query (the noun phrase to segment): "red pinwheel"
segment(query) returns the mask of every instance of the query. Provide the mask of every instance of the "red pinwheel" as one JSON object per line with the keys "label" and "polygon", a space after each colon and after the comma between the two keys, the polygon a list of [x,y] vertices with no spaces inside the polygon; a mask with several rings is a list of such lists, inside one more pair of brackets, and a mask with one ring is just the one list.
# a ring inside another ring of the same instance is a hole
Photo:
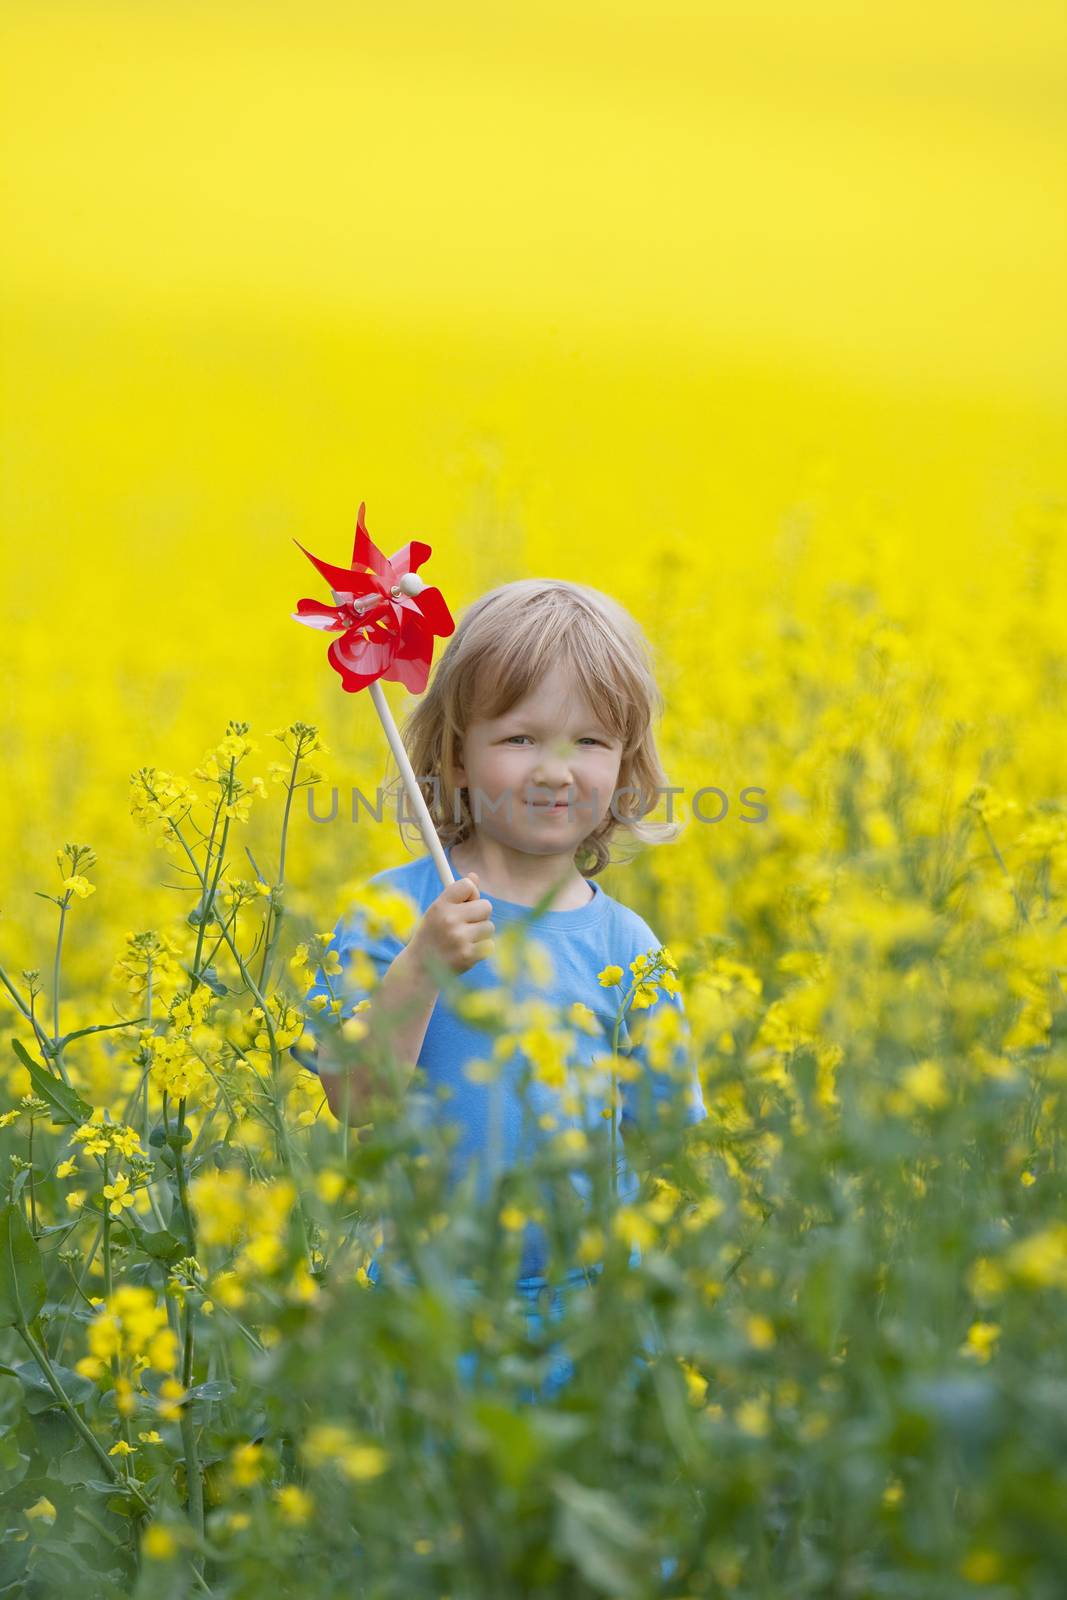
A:
{"label": "red pinwheel", "polygon": [[450,636],[456,627],[440,591],[417,577],[417,569],[431,555],[431,547],[415,540],[387,559],[371,541],[364,522],[365,503],[359,504],[351,568],[337,567],[311,554],[298,540],[294,541],[331,586],[334,605],[306,598],[299,600],[293,619],[310,627],[342,634],[331,642],[326,655],[348,693],[368,688],[404,781],[407,794],[444,886],[455,880],[380,684],[382,678],[401,683],[413,694],[421,693],[426,688],[435,636]]}
{"label": "red pinwheel", "polygon": [[339,568],[312,555],[298,540],[294,540],[332,588],[333,606],[311,599],[300,599],[293,619],[324,631],[344,630],[326,652],[346,691],[356,692],[383,678],[402,683],[413,694],[424,692],[432,658],[434,636],[452,635],[455,625],[441,593],[416,576],[417,570],[432,553],[429,545],[413,540],[389,559],[370,540],[364,521],[365,503],[359,505],[351,568]]}

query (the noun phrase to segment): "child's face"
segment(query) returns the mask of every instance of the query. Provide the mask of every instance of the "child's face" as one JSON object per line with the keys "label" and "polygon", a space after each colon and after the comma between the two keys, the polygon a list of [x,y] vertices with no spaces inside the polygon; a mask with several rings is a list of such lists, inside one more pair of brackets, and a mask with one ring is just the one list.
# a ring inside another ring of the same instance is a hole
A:
{"label": "child's face", "polygon": [[[501,718],[472,720],[463,740],[461,762],[455,769],[455,783],[468,789],[468,798],[476,828],[510,847],[536,854],[573,853],[608,813],[615,791],[622,758],[622,742],[599,722],[587,700],[559,668],[554,668],[524,700]],[[569,800],[569,806],[553,810],[547,803]]]}

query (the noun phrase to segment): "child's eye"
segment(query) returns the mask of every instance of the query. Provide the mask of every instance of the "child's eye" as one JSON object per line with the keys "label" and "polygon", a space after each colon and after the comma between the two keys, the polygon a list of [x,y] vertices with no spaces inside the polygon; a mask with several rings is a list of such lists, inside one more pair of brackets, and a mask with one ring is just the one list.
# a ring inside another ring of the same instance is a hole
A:
{"label": "child's eye", "polygon": [[[585,736],[578,742],[591,742],[595,744],[602,744],[602,741],[592,736]],[[530,737],[526,735],[513,735],[506,737],[505,742],[509,743],[517,739],[524,739]]]}

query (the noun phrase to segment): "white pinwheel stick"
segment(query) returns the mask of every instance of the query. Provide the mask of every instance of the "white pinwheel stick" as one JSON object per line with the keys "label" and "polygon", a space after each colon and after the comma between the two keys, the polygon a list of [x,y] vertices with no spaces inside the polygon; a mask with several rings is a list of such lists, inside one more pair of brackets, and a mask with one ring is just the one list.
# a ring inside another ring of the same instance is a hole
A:
{"label": "white pinwheel stick", "polygon": [[[442,884],[446,887],[455,880],[383,691],[380,679],[369,684],[369,692],[402,777],[407,795]],[[359,597],[345,596],[333,590],[335,604],[346,600],[357,612],[379,603],[379,597],[373,594]],[[415,573],[407,573],[394,588],[412,597],[427,585]]]}

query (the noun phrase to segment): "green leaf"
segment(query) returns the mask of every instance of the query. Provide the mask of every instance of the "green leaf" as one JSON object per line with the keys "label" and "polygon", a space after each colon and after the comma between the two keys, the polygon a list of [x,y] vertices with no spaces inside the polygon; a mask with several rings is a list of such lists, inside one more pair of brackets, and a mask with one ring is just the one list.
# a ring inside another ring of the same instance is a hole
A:
{"label": "green leaf", "polygon": [[200,982],[210,989],[212,993],[219,997],[225,997],[230,992],[226,984],[219,979],[215,965],[209,965],[201,970],[199,974]]}
{"label": "green leaf", "polygon": [[123,1225],[136,1242],[137,1246],[153,1259],[168,1263],[189,1253],[188,1243],[167,1229],[147,1230],[124,1218]]}
{"label": "green leaf", "polygon": [[20,1205],[9,1203],[0,1210],[0,1327],[27,1326],[37,1315],[45,1301],[47,1288],[38,1246],[26,1222]]}
{"label": "green leaf", "polygon": [[552,1478],[552,1487],[558,1502],[557,1540],[560,1547],[592,1586],[614,1597],[633,1596],[645,1592],[634,1558],[647,1549],[647,1540],[616,1497],[605,1491],[589,1487],[561,1472]]}
{"label": "green leaf", "polygon": [[480,1438],[476,1436],[471,1442],[487,1448],[497,1470],[504,1481],[513,1487],[520,1487],[528,1478],[544,1449],[543,1440],[536,1435],[528,1418],[521,1413],[497,1401],[486,1399],[474,1402],[471,1410]]}
{"label": "green leaf", "polygon": [[[90,1587],[83,1581],[79,1586],[83,1595],[92,1600],[125,1600],[130,1591],[131,1578],[128,1561],[124,1566],[119,1552],[100,1535],[96,1535],[96,1543],[89,1542],[96,1530],[87,1530],[87,1537],[76,1541],[64,1538],[41,1539],[36,1546],[36,1551],[62,1551],[78,1562]],[[35,1573],[40,1570],[40,1555],[35,1557]],[[52,1592],[66,1593],[68,1584]]]}
{"label": "green leaf", "polygon": [[18,1438],[13,1428],[0,1429],[0,1499],[26,1475],[30,1466],[30,1456],[20,1451]]}
{"label": "green leaf", "polygon": [[187,1392],[187,1398],[198,1398],[208,1400],[216,1400],[226,1398],[232,1394],[236,1393],[236,1386],[230,1380],[209,1380],[190,1388]]}
{"label": "green leaf", "polygon": [[33,1569],[36,1581],[42,1585],[45,1593],[62,1593],[72,1585],[84,1585],[85,1579],[93,1579],[96,1575],[86,1564],[82,1556],[80,1546],[61,1535],[49,1537],[39,1535],[35,1540]]}
{"label": "green leaf", "polygon": [[549,1410],[532,1412],[529,1420],[534,1433],[543,1443],[546,1449],[564,1449],[589,1432],[595,1424],[590,1417]]}
{"label": "green leaf", "polygon": [[[80,1442],[68,1415],[56,1407],[55,1395],[48,1391],[54,1406],[52,1410],[43,1412],[35,1417],[34,1424],[36,1451],[54,1475],[63,1476],[56,1471],[57,1463]],[[69,1483],[79,1481],[68,1475],[63,1481]],[[96,1470],[96,1464],[90,1470]]]}
{"label": "green leaf", "polygon": [[[37,1360],[28,1360],[12,1366],[0,1362],[0,1372],[18,1378],[26,1390],[26,1406],[28,1411],[37,1412],[60,1404]],[[73,1402],[80,1404],[87,1402],[96,1391],[93,1382],[65,1366],[53,1363],[52,1369],[61,1386]]]}
{"label": "green leaf", "polygon": [[71,1042],[77,1039],[93,1033],[149,1023],[148,1017],[140,1017],[107,1024],[100,1024],[88,1026],[62,1035],[56,1048],[61,1049]]}
{"label": "green leaf", "polygon": [[29,1073],[35,1091],[59,1113],[51,1119],[57,1123],[71,1123],[79,1125],[91,1119],[93,1108],[84,1102],[75,1091],[33,1059],[19,1040],[13,1038],[11,1042],[16,1054]]}

